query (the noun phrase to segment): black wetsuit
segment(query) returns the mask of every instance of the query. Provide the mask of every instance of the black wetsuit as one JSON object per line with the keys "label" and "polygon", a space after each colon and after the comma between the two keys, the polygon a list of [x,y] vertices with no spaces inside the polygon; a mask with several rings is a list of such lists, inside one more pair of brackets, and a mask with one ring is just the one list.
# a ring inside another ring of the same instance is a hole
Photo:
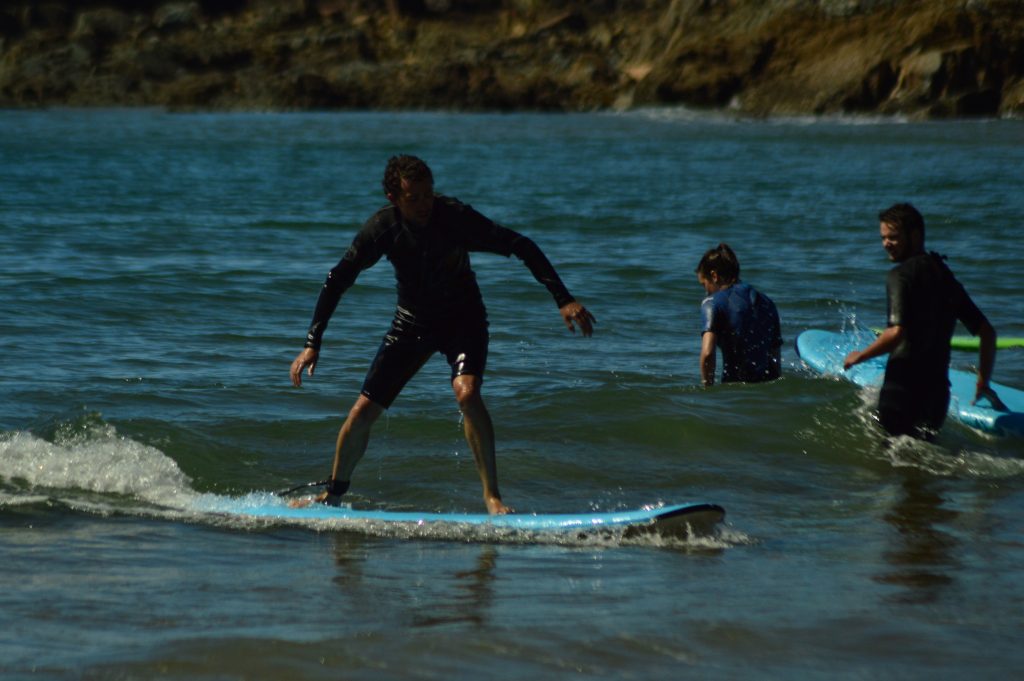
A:
{"label": "black wetsuit", "polygon": [[395,268],[398,298],[395,316],[364,382],[362,393],[380,405],[388,407],[407,382],[434,352],[443,352],[452,368],[452,379],[461,374],[483,375],[488,343],[486,310],[469,258],[469,251],[480,251],[521,258],[538,282],[544,284],[560,308],[574,300],[541,250],[532,240],[497,224],[455,198],[436,196],[429,222],[420,228],[404,222],[396,206],[383,207],[364,224],[340,262],[329,272],[317,302],[305,346],[319,350],[324,331],[343,293],[353,284],[359,273],[386,256]]}
{"label": "black wetsuit", "polygon": [[938,253],[923,253],[909,258],[890,270],[887,282],[888,306],[888,326],[902,326],[903,338],[889,356],[879,399],[879,418],[884,428],[893,435],[905,434],[929,438],[942,426],[947,412],[950,398],[948,372],[950,361],[950,342],[958,318],[974,336],[987,321]]}

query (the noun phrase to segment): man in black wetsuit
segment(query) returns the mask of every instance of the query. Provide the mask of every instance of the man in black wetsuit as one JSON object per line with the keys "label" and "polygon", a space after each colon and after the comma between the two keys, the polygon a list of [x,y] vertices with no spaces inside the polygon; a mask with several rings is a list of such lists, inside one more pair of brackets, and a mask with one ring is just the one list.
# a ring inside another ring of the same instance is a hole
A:
{"label": "man in black wetsuit", "polygon": [[925,251],[924,219],[911,204],[895,204],[879,214],[881,242],[892,261],[899,264],[889,272],[887,283],[888,307],[888,326],[865,350],[850,352],[844,363],[845,369],[872,358],[888,353],[889,357],[879,398],[879,421],[889,434],[932,439],[944,422],[950,399],[948,372],[950,361],[950,342],[958,318],[969,331],[981,339],[975,401],[985,396],[999,409],[1002,404],[989,385],[996,354],[996,332],[960,284],[939,254]]}
{"label": "man in black wetsuit", "polygon": [[499,225],[459,201],[434,193],[432,172],[422,160],[412,156],[399,156],[389,159],[382,184],[390,205],[380,210],[366,222],[339,263],[330,271],[320,293],[304,348],[290,366],[291,381],[299,387],[304,368],[312,376],[317,362],[323,333],[343,293],[353,284],[358,274],[386,256],[394,266],[399,296],[394,319],[369,369],[360,394],[340,430],[328,489],[317,500],[336,505],[347,489],[355,466],[366,450],[372,425],[432,354],[442,352],[450,365],[453,390],[464,419],[464,432],[475,458],[489,514],[508,513],[498,489],[492,421],[480,395],[488,347],[487,315],[469,258],[470,250],[518,256],[555,299],[567,328],[574,333],[577,324],[584,336],[591,336],[595,319],[566,289],[550,262],[532,240]]}

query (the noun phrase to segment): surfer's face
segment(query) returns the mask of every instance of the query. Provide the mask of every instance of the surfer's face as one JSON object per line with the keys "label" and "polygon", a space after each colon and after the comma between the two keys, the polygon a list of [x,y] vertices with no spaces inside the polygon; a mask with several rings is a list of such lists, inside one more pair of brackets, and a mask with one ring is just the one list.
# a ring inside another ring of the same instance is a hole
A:
{"label": "surfer's face", "polygon": [[882,241],[882,245],[889,257],[894,262],[901,262],[909,257],[915,252],[914,245],[915,240],[908,234],[906,230],[897,227],[885,222],[880,222],[880,236]]}
{"label": "surfer's face", "polygon": [[388,198],[399,210],[403,218],[408,222],[416,226],[425,226],[429,221],[433,207],[434,197],[433,184],[429,179],[411,180],[401,179],[401,190],[397,195],[389,194]]}
{"label": "surfer's face", "polygon": [[709,277],[705,277],[702,273],[697,275],[698,280],[709,296],[724,288],[718,276],[717,272],[712,270],[709,274]]}

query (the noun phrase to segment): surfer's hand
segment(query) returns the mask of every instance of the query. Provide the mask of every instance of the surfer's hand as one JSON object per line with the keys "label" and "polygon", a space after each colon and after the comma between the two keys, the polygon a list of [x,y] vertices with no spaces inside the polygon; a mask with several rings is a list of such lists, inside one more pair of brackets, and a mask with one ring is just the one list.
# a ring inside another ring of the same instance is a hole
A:
{"label": "surfer's hand", "polygon": [[983,384],[979,382],[977,387],[975,399],[972,401],[972,405],[976,404],[981,398],[987,398],[995,410],[1005,412],[1009,410],[996,393],[987,383]]}
{"label": "surfer's hand", "polygon": [[318,351],[312,348],[304,348],[291,364],[290,373],[291,380],[294,386],[299,387],[302,382],[301,372],[308,367],[308,376],[313,376],[318,357]]}
{"label": "surfer's hand", "polygon": [[583,335],[587,337],[591,336],[593,332],[593,325],[596,324],[596,319],[584,306],[574,300],[560,308],[560,313],[567,327],[571,332],[575,333],[575,328],[574,323],[578,325]]}
{"label": "surfer's hand", "polygon": [[851,351],[846,357],[844,361],[844,371],[848,370],[859,362],[861,358],[861,354],[860,351]]}

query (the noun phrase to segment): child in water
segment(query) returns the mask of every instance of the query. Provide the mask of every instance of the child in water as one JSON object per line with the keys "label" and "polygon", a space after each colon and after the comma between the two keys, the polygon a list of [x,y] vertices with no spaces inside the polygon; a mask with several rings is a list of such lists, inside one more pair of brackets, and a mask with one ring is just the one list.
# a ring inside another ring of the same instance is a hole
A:
{"label": "child in water", "polygon": [[716,346],[721,348],[723,359],[722,382],[761,382],[779,378],[781,371],[780,349],[782,345],[779,316],[775,305],[769,298],[751,286],[740,282],[740,265],[734,252],[727,244],[722,243],[705,253],[696,269],[697,278],[708,295],[701,303],[702,323],[702,344],[700,358],[701,381],[705,387],[713,385],[716,365]]}

